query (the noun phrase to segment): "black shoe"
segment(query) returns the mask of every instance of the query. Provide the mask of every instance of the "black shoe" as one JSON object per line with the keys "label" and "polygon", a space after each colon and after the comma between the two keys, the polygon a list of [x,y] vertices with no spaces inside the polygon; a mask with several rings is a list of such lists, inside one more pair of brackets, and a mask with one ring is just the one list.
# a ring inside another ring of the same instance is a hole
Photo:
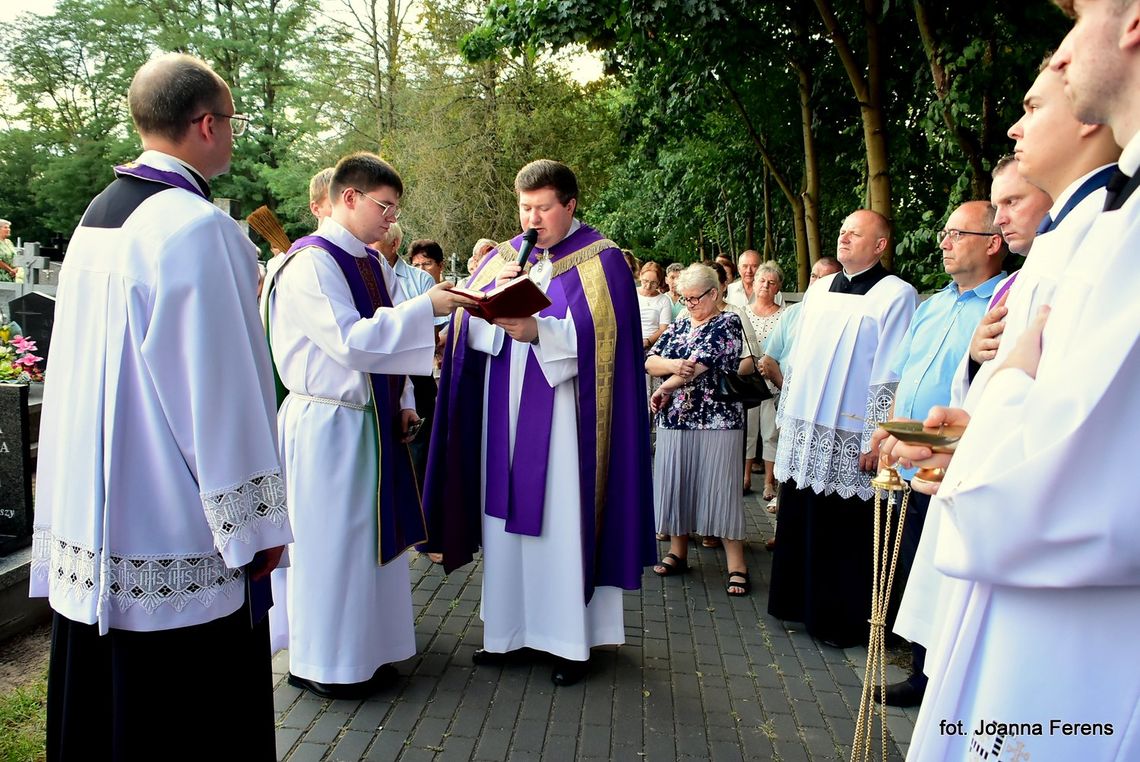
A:
{"label": "black shoe", "polygon": [[308,691],[322,698],[334,700],[357,700],[369,697],[379,690],[392,684],[398,679],[399,675],[395,667],[389,663],[378,668],[370,679],[362,682],[347,684],[322,683],[297,676],[289,672],[287,682],[294,687]]}
{"label": "black shoe", "polygon": [[489,665],[502,664],[506,659],[506,653],[492,652],[479,648],[474,651],[471,658],[474,665]]}
{"label": "black shoe", "polygon": [[582,680],[589,672],[589,659],[582,661],[570,660],[556,657],[556,663],[551,676],[552,681],[555,685],[564,686],[570,686]]}
{"label": "black shoe", "polygon": [[[899,682],[888,685],[886,689],[886,699],[885,703],[889,706],[904,708],[920,706],[924,695],[925,687],[919,688],[908,680],[904,680]],[[881,702],[881,693],[879,687],[875,686],[873,696],[875,702]]]}

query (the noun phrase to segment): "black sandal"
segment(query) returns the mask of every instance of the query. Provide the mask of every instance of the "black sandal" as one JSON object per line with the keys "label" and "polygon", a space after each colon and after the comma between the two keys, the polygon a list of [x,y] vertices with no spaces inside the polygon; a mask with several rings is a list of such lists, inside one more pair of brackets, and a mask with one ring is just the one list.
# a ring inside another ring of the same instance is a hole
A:
{"label": "black sandal", "polygon": [[[728,579],[726,587],[726,592],[731,596],[742,596],[750,594],[751,586],[748,572],[731,571],[728,575]],[[733,581],[733,577],[742,577],[744,582],[739,582]],[[744,592],[733,592],[731,588],[740,588]]]}
{"label": "black sandal", "polygon": [[[666,572],[659,572],[656,567],[653,569],[654,573],[661,577],[666,577],[685,573],[688,569],[688,564],[686,559],[680,557],[669,551],[661,560],[658,565],[666,569]],[[674,563],[666,563],[666,559],[672,559]]]}

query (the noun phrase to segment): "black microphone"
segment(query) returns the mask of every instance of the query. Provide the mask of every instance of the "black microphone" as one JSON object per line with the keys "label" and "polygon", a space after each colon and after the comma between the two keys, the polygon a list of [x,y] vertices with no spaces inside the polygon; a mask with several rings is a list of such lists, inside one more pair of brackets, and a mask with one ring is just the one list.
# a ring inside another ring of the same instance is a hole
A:
{"label": "black microphone", "polygon": [[518,264],[520,268],[524,267],[530,254],[536,243],[538,235],[538,230],[531,228],[525,231],[519,253]]}

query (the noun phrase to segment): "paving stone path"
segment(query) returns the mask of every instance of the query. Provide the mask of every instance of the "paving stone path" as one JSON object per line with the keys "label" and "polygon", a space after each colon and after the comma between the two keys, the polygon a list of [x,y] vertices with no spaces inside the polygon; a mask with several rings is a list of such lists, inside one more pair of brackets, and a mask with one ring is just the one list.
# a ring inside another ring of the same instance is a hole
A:
{"label": "paving stone path", "polygon": [[[502,666],[472,666],[471,654],[483,641],[479,604],[482,569],[478,561],[446,577],[422,556],[411,561],[418,655],[397,665],[403,677],[398,685],[365,701],[324,701],[286,684],[287,652],[273,660],[279,758],[291,762],[378,760],[453,762],[472,760],[628,760],[654,762],[709,760],[848,760],[854,733],[866,650],[836,650],[819,644],[794,624],[773,619],[765,613],[771,560],[762,543],[773,534],[774,521],[755,495],[746,499],[748,522],[747,559],[754,586],[751,596],[731,599],[726,593],[724,552],[690,545],[690,573],[662,580],[647,570],[642,591],[625,595],[626,645],[594,650],[590,677],[575,687],[555,687],[550,680],[551,663],[545,659],[522,660]],[[889,759],[903,760],[917,712],[893,710],[888,722]],[[887,678],[900,679],[904,672],[892,665]]]}

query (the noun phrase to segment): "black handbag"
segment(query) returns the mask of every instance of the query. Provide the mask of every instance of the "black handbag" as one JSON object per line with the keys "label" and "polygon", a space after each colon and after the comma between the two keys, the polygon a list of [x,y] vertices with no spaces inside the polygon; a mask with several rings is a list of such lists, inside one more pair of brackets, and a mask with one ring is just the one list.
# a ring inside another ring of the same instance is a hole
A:
{"label": "black handbag", "polygon": [[[747,375],[742,375],[735,371],[720,370],[717,374],[716,387],[711,396],[716,401],[741,403],[746,410],[752,408],[773,397],[766,381],[757,370]],[[751,356],[758,368],[756,357],[748,338],[747,333],[742,327],[742,332]]]}

